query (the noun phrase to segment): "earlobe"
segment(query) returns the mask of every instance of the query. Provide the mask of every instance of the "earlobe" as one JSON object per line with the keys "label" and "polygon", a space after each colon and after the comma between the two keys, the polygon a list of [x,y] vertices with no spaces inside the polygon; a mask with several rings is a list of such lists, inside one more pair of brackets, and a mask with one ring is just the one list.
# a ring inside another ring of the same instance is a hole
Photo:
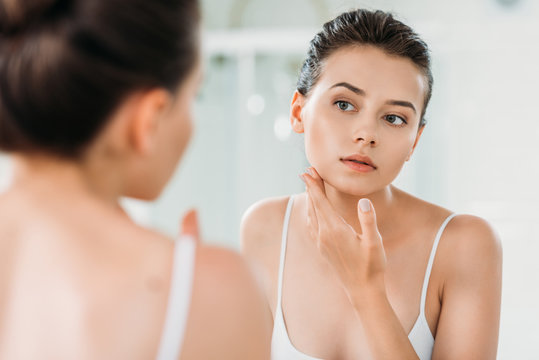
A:
{"label": "earlobe", "polygon": [[302,113],[305,97],[296,90],[294,93],[291,104],[290,112],[290,116],[291,126],[294,132],[299,133],[303,133],[304,131],[303,119],[302,118]]}

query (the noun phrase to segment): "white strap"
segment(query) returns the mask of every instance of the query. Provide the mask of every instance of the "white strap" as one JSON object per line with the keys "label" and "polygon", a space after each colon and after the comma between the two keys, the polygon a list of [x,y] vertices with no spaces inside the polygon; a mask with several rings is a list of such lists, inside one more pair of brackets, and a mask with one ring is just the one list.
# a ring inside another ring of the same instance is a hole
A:
{"label": "white strap", "polygon": [[173,265],[165,322],[158,353],[157,360],[177,360],[180,353],[188,316],[191,297],[194,270],[196,243],[195,239],[190,236],[181,236],[175,241]]}
{"label": "white strap", "polygon": [[421,296],[420,309],[420,314],[424,316],[425,312],[426,296],[432,268],[437,249],[440,239],[446,227],[449,222],[456,214],[450,214],[445,220],[442,224],[438,231],[433,244],[424,278]]}
{"label": "white strap", "polygon": [[293,196],[290,196],[287,207],[285,215],[283,224],[281,245],[280,260],[279,270],[278,291],[277,308],[281,307],[282,288],[284,269],[286,251],[287,243],[287,239],[289,223],[290,216],[293,203]]}

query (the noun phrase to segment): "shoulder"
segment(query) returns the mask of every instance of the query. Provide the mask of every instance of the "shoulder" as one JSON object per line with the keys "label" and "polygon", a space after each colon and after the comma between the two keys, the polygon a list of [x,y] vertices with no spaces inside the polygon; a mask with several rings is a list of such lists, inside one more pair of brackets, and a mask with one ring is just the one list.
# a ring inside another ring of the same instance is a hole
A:
{"label": "shoulder", "polygon": [[240,231],[242,252],[248,255],[254,252],[261,247],[265,247],[274,243],[276,238],[280,242],[280,233],[282,229],[286,209],[290,196],[279,197],[264,199],[255,203],[248,208],[244,214],[241,223],[241,227]]}
{"label": "shoulder", "polygon": [[285,211],[290,198],[290,196],[279,197],[267,198],[259,201],[250,206],[245,212],[242,219],[242,226],[250,226],[259,225],[261,226],[268,223],[278,224],[282,223]]}
{"label": "shoulder", "polygon": [[[501,252],[501,242],[494,228],[485,220],[477,216],[462,214],[457,214],[448,222],[443,232],[440,246],[447,244],[450,249],[459,255],[469,254],[470,252],[481,251]],[[409,221],[412,222],[416,219],[416,225],[421,226],[426,225],[430,228],[436,229],[453,213],[450,210],[415,197],[400,190],[396,189],[396,194],[406,202],[406,212],[410,217]]]}
{"label": "shoulder", "polygon": [[[188,317],[181,359],[217,358],[222,359],[263,358],[267,341],[269,345],[269,321],[266,316],[262,292],[258,287],[251,272],[244,259],[237,253],[228,249],[197,243],[195,249]],[[134,230],[129,240],[137,250],[133,262],[131,252],[127,251],[130,272],[139,275],[141,270],[148,279],[157,274],[159,279],[170,279],[174,266],[174,243],[171,238],[141,227],[135,236]],[[145,301],[147,290],[142,297],[138,287],[132,287],[132,292],[122,292],[122,304],[127,300],[131,303],[140,298],[145,309],[150,308]],[[159,291],[160,296],[150,302],[154,307],[162,309],[162,304],[167,302],[167,291]],[[144,316],[156,315],[154,310],[145,313],[141,311],[136,315],[139,320]],[[244,348],[242,343],[247,338],[250,344]],[[119,282],[115,281],[116,286],[122,286]]]}
{"label": "shoulder", "polygon": [[501,278],[502,250],[501,242],[499,236],[490,224],[485,220],[479,217],[471,215],[456,215],[448,224],[443,234],[443,238],[440,243],[441,251],[444,255],[440,260],[448,272],[447,280],[453,279],[461,283],[467,279],[471,281],[475,280],[480,281],[487,277],[497,277]]}
{"label": "shoulder", "polygon": [[[243,286],[249,289],[249,285],[253,285],[250,271],[244,259],[237,253],[227,249],[215,246],[211,246],[199,245],[196,252],[195,270],[197,279],[203,284],[211,285],[213,291],[221,290],[222,291],[229,291],[232,287]],[[231,291],[231,296],[235,292]]]}
{"label": "shoulder", "polygon": [[185,354],[187,358],[199,358],[203,353],[205,358],[233,359],[238,358],[265,358],[265,354],[269,354],[271,330],[270,319],[267,315],[263,295],[244,259],[238,254],[230,250],[213,246],[198,245],[196,253],[196,260],[190,320],[187,328]]}
{"label": "shoulder", "polygon": [[[442,234],[437,252],[436,263],[440,265],[447,276],[467,274],[472,271],[477,271],[479,266],[495,271],[501,270],[502,255],[501,240],[491,224],[479,217],[465,214],[458,214],[448,222]],[[441,225],[451,214],[450,210],[417,198],[393,187],[393,192],[405,202],[409,221],[419,226],[425,226],[434,230]]]}
{"label": "shoulder", "polygon": [[[236,252],[222,247],[205,245],[206,244],[198,243],[195,251],[193,291],[202,296],[201,299],[206,299],[211,302],[213,297],[218,295],[222,303],[228,300],[241,301],[247,295],[256,295],[257,290],[250,270],[242,256]],[[145,238],[152,241],[147,241],[144,251],[146,254],[151,253],[156,253],[161,256],[146,257],[151,259],[150,266],[155,267],[159,261],[163,264],[163,271],[170,272],[174,264],[170,263],[167,267],[164,260],[166,257],[171,262],[173,259],[170,254],[174,251],[174,242],[170,239],[159,234],[154,234],[148,231]],[[207,299],[205,295],[209,296]]]}
{"label": "shoulder", "polygon": [[479,217],[471,215],[456,215],[448,224],[443,234],[451,244],[452,248],[461,255],[464,255],[471,252],[482,254],[490,254],[494,255],[498,253],[501,255],[501,242],[499,236],[490,223]]}

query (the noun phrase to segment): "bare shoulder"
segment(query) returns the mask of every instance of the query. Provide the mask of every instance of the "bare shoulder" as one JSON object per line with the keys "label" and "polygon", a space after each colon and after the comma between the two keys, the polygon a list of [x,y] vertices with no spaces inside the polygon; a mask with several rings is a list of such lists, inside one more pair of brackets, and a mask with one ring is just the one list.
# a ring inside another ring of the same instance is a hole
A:
{"label": "bare shoulder", "polygon": [[501,240],[492,226],[485,220],[479,217],[471,215],[456,215],[448,224],[444,232],[445,242],[446,246],[444,248],[445,252],[450,254],[454,264],[458,267],[464,268],[475,267],[480,265],[489,263],[492,265],[499,263],[501,264],[502,252]]}
{"label": "bare shoulder", "polygon": [[[450,220],[443,232],[438,251],[442,255],[435,261],[444,263],[451,267],[467,268],[475,264],[489,262],[493,264],[501,263],[502,252],[500,238],[492,226],[485,220],[477,216],[462,214],[458,214]],[[415,223],[419,226],[427,224],[434,229],[438,228],[452,213],[450,210],[415,197],[398,189],[394,189],[395,193],[405,202],[410,224]]]}
{"label": "bare shoulder", "polygon": [[280,244],[280,233],[282,229],[286,208],[290,197],[280,197],[264,199],[257,202],[250,206],[244,214],[241,223],[241,242],[242,252],[248,256],[255,256],[258,251],[272,245]]}
{"label": "bare shoulder", "polygon": [[440,290],[445,303],[449,304],[448,299],[461,299],[466,298],[462,294],[468,291],[479,296],[479,289],[488,288],[492,290],[484,292],[493,299],[499,296],[502,276],[502,251],[500,238],[490,224],[482,218],[471,215],[456,215],[448,223],[442,235],[437,252],[436,260],[437,272],[442,280]]}
{"label": "bare shoulder", "polygon": [[254,284],[250,271],[244,259],[237,253],[228,249],[215,246],[198,245],[196,259],[196,279],[200,282],[201,286],[208,285],[212,292],[219,291],[223,291],[223,293],[230,293],[229,296],[235,296],[235,288],[244,288],[249,290],[250,286]]}
{"label": "bare shoulder", "polygon": [[[269,345],[269,327],[264,311],[263,296],[243,258],[237,253],[228,249],[197,244],[195,255],[192,289],[188,318],[181,360],[208,358],[232,359],[251,358],[264,359],[266,341]],[[146,279],[169,279],[174,265],[174,243],[171,238],[148,229],[133,226],[121,233],[124,235],[114,242],[119,245],[108,251],[116,259],[120,259],[120,252],[123,252],[123,261],[127,266],[128,273],[143,274]],[[152,297],[151,303],[142,301],[149,296],[140,296],[139,287],[128,287],[133,291],[121,291],[123,303],[128,295],[131,303],[136,299],[140,299],[144,309],[154,306],[155,310],[136,314],[139,320],[144,316],[148,317],[162,310],[162,304],[166,302],[167,291],[159,291],[159,297]],[[113,285],[117,288],[122,285],[118,279],[123,278],[114,276],[107,286]],[[247,338],[250,346],[242,347],[241,341]],[[140,276],[135,276],[131,282],[137,283]],[[155,322],[147,320],[148,324],[158,327]]]}
{"label": "bare shoulder", "polygon": [[[215,307],[235,305],[249,297],[253,300],[252,296],[257,296],[257,289],[250,270],[242,256],[236,252],[226,248],[200,243],[196,245],[194,268],[194,283],[193,288],[194,296],[199,298],[202,302],[207,301]],[[141,227],[138,234],[133,234],[130,241],[136,243],[146,268],[151,269],[159,269],[164,279],[171,271],[173,258],[171,254],[174,250],[174,243],[171,238]],[[215,298],[219,298],[219,303],[215,302]]]}
{"label": "bare shoulder", "polygon": [[187,329],[182,359],[214,358],[227,359],[250,358],[265,359],[269,357],[270,339],[271,334],[270,321],[265,310],[264,297],[244,259],[238,254],[230,250],[213,246],[199,245],[197,249],[192,301],[190,318]]}
{"label": "bare shoulder", "polygon": [[448,236],[451,236],[462,239],[469,238],[467,239],[473,238],[476,244],[489,245],[499,244],[499,239],[496,232],[489,222],[478,216],[462,214],[463,215],[456,215],[450,222],[447,227]]}
{"label": "bare shoulder", "polygon": [[[460,251],[478,251],[490,249],[492,250],[501,249],[501,244],[498,235],[491,225],[485,220],[477,216],[462,214],[458,214],[450,220],[445,229],[443,234],[444,242],[450,242],[453,249]],[[406,211],[412,219],[416,219],[424,224],[428,223],[437,228],[453,213],[451,210],[423,200],[397,189],[394,189],[395,193],[406,202]]]}

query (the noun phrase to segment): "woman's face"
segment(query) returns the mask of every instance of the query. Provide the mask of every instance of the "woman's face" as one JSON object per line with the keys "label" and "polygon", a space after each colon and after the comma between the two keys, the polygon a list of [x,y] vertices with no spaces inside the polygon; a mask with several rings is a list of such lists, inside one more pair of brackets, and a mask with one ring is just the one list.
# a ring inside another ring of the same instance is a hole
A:
{"label": "woman's face", "polygon": [[400,171],[404,163],[411,155],[421,133],[419,125],[426,88],[426,79],[411,60],[401,57],[391,56],[379,49],[372,46],[355,46],[339,49],[326,59],[320,78],[307,98],[297,94],[292,106],[292,126],[296,132],[304,132],[307,159],[327,183],[340,191],[353,195],[359,196],[371,194],[382,189],[392,182]]}

